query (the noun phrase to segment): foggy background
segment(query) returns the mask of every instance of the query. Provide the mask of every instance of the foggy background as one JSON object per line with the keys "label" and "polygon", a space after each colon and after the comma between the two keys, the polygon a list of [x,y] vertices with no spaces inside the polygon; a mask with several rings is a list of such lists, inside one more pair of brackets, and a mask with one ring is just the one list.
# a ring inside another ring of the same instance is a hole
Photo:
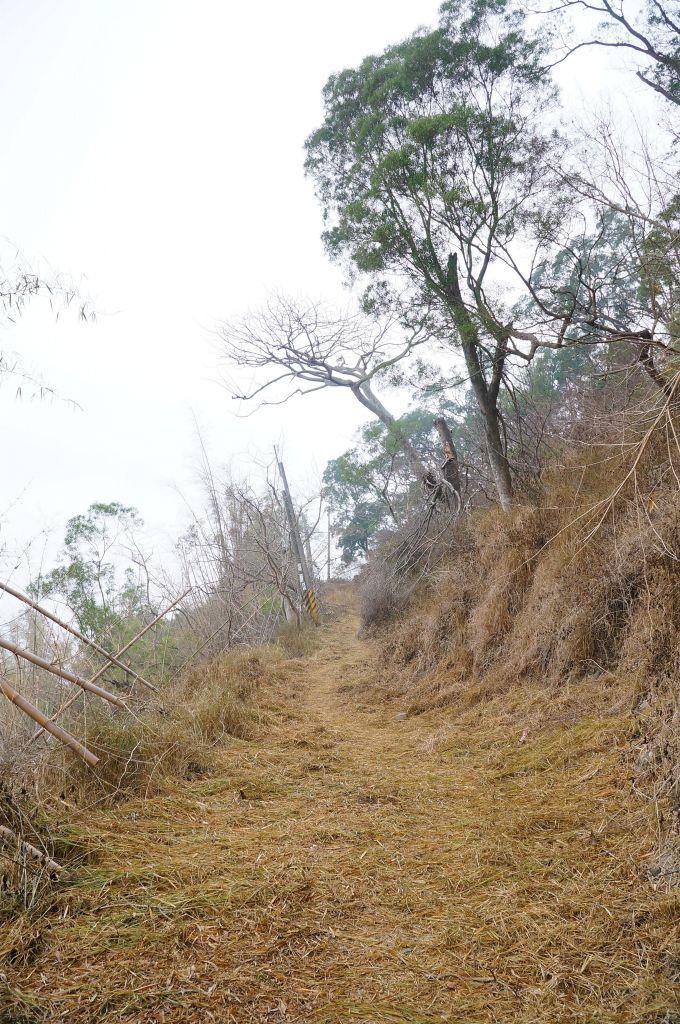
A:
{"label": "foggy background", "polygon": [[[300,0],[284,5],[269,0],[248,5],[202,0],[187,5],[176,0],[0,0],[0,86],[3,102],[3,157],[0,163],[0,254],[7,265],[18,248],[32,268],[71,280],[97,311],[95,323],[80,323],[74,310],[55,316],[41,299],[30,305],[19,322],[0,331],[0,350],[17,353],[26,369],[58,392],[58,399],[35,398],[35,388],[5,376],[0,387],[0,428],[3,437],[0,542],[17,551],[30,539],[49,535],[48,554],[58,547],[66,519],[97,501],[118,501],[138,508],[156,550],[173,542],[188,518],[182,494],[192,499],[197,483],[197,421],[212,458],[243,474],[270,460],[273,443],[280,444],[294,491],[317,486],[327,460],[346,450],[366,413],[344,393],[327,392],[238,419],[235,402],[220,385],[215,324],[258,306],[274,289],[346,305],[352,300],[321,248],[321,211],[303,171],[303,141],[322,119],[321,90],[328,76],[435,20],[439,4],[430,0],[347,0],[341,5]],[[560,81],[574,113],[590,102],[637,102],[628,73],[625,96],[618,94],[617,74],[599,74],[619,56],[586,50],[559,70]]]}

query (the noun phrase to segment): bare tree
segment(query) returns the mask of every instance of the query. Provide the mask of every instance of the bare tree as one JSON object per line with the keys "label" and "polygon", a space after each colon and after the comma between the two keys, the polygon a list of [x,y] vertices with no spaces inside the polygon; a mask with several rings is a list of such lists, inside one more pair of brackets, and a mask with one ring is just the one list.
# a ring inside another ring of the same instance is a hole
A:
{"label": "bare tree", "polygon": [[262,310],[236,323],[225,324],[220,329],[224,355],[229,363],[264,373],[263,380],[259,376],[250,387],[244,387],[232,380],[226,382],[233,397],[246,402],[260,399],[261,404],[282,404],[295,395],[308,394],[328,388],[343,388],[352,393],[357,401],[382,422],[394,434],[407,457],[413,473],[427,488],[436,488],[439,482],[433,471],[425,466],[416,450],[400,429],[397,418],[387,409],[374,390],[374,381],[406,359],[431,336],[423,324],[411,328],[404,333],[392,319],[379,323],[360,314],[341,316],[328,312],[318,303],[297,303],[287,298],[276,297]]}
{"label": "bare tree", "polygon": [[[289,534],[289,526],[274,471],[267,467],[261,487],[223,475],[211,465],[204,445],[202,473],[206,507],[193,513],[193,522],[179,542],[178,551],[184,585],[193,587],[193,599],[187,610],[191,633],[199,639],[201,652],[213,653],[231,646],[269,641],[284,618],[300,621],[302,591]],[[316,494],[297,509],[303,543],[309,544],[319,521],[320,498]]]}
{"label": "bare tree", "polygon": [[680,105],[680,12],[677,3],[648,0],[642,6],[629,3],[627,11],[624,0],[560,0],[543,8],[541,13],[551,16],[558,12],[567,11],[580,15],[591,14],[598,18],[593,37],[565,45],[566,52],[555,64],[562,62],[579,49],[592,46],[619,49],[633,53],[645,63],[636,72],[637,78],[674,105]]}

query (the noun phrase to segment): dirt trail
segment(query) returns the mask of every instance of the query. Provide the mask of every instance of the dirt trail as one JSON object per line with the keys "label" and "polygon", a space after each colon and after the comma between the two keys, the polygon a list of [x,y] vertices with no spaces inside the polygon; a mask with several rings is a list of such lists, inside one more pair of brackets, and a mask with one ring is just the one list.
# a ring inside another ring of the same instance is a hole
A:
{"label": "dirt trail", "polygon": [[356,638],[357,619],[349,607],[323,633],[316,654],[284,664],[284,683],[262,700],[269,708],[259,741],[227,743],[218,771],[150,800],[126,803],[76,822],[95,854],[60,893],[57,908],[36,925],[31,942],[16,951],[10,983],[14,1009],[0,1020],[92,1022],[297,1021],[421,1022],[664,1021],[678,994],[669,978],[677,899],[652,892],[630,854],[632,834],[639,833],[639,857],[648,852],[649,808],[632,798],[617,743],[622,723],[582,722],[526,747],[483,726],[461,735],[451,717],[445,744],[431,742],[442,716],[394,720],[399,708],[364,705],[358,688],[377,652]]}

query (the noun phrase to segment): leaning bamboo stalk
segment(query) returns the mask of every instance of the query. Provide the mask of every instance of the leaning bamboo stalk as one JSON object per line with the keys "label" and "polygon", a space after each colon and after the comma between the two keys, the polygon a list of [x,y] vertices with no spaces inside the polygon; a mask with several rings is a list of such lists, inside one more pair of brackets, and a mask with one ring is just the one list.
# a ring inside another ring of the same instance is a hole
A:
{"label": "leaning bamboo stalk", "polygon": [[93,768],[100,759],[70,734],[53,722],[37,708],[17,692],[6,680],[0,679],[0,689],[6,697],[44,730],[50,732],[58,740],[73,750]]}
{"label": "leaning bamboo stalk", "polygon": [[60,627],[107,659],[111,663],[122,669],[143,685],[152,690],[157,691],[156,687],[119,660],[119,656],[112,655],[94,641],[89,638],[26,595],[4,582],[0,582],[0,589],[22,602],[52,621]]}
{"label": "leaning bamboo stalk", "polygon": [[5,826],[0,825],[0,845],[11,846],[17,844],[24,853],[54,874],[60,873],[63,869],[61,865],[52,859],[45,853],[26,841],[22,839]]}
{"label": "leaning bamboo stalk", "polygon": [[125,703],[119,698],[89,681],[66,670],[56,667],[41,657],[6,640],[0,638],[0,648],[5,649],[17,657],[24,659],[49,672],[79,686],[84,690],[91,692],[111,703],[122,708],[126,707]]}
{"label": "leaning bamboo stalk", "polygon": [[[166,615],[181,601],[190,593],[193,588],[192,586],[182,594],[151,622],[147,625],[118,652],[117,657],[121,657],[130,647],[140,639]],[[49,721],[55,721],[57,717],[73,705],[80,695],[75,692],[52,717]],[[40,728],[32,735],[23,749],[25,750],[43,734],[44,729]],[[106,670],[106,666],[97,672],[89,681],[92,685]]]}

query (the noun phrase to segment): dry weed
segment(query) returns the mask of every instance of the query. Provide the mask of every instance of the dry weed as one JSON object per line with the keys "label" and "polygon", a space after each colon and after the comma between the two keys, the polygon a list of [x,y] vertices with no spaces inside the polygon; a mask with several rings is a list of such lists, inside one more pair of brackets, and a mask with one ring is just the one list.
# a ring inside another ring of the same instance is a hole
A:
{"label": "dry weed", "polygon": [[[381,675],[382,652],[354,638],[355,622],[349,617],[324,631],[315,656],[288,662],[266,692],[271,715],[266,733],[223,749],[211,777],[179,782],[149,800],[134,799],[73,817],[68,827],[89,851],[88,861],[64,881],[48,914],[0,931],[6,1020],[79,1024],[191,1024],[205,1021],[268,1024],[298,1021],[428,1024],[441,1020],[527,1024],[626,1024],[670,1021],[677,1005],[677,896],[667,891],[667,878],[647,873],[659,855],[654,805],[631,790],[625,758],[635,721],[625,709],[601,718],[589,712],[602,679],[566,684],[553,694],[543,686],[518,684],[486,703],[394,721],[394,706],[359,709],[351,696],[369,672]],[[610,705],[620,693],[620,681],[610,678]],[[522,744],[523,714],[531,731]]]}

